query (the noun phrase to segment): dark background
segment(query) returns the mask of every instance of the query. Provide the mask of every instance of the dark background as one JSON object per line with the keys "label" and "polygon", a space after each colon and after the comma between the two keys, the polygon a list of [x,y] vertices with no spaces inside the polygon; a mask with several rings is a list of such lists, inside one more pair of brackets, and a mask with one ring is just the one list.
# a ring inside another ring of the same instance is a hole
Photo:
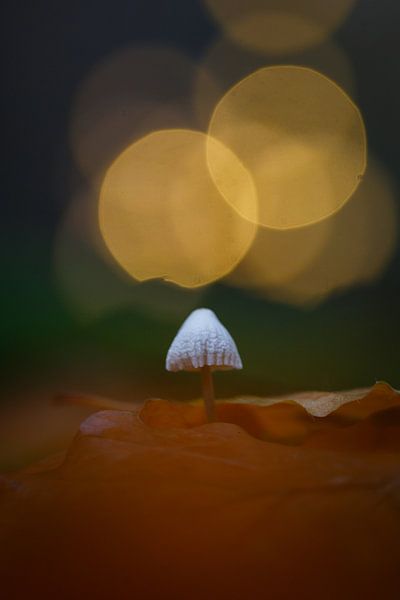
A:
{"label": "dark background", "polygon": [[[190,398],[198,394],[198,381],[192,374],[167,374],[164,370],[165,353],[181,319],[152,314],[133,305],[117,309],[91,321],[81,320],[70,310],[55,282],[53,256],[55,232],[68,203],[72,184],[80,177],[73,163],[68,137],[71,104],[80,85],[90,70],[112,51],[127,44],[160,42],[173,46],[199,61],[219,30],[199,0],[142,0],[84,1],[36,0],[31,3],[15,0],[3,2],[3,94],[5,119],[3,189],[1,228],[1,351],[2,393],[5,407],[33,397],[45,400],[64,387],[135,400],[151,396]],[[379,378],[400,388],[400,255],[399,250],[377,282],[335,295],[313,309],[296,308],[262,299],[251,293],[218,282],[206,290],[199,304],[213,308],[235,337],[245,365],[244,371],[217,375],[217,392],[222,396],[244,393],[263,395],[303,389],[339,389],[369,385]],[[359,0],[350,16],[333,37],[346,52],[354,70],[358,104],[365,120],[370,148],[399,181],[400,35],[400,4],[395,0]]]}

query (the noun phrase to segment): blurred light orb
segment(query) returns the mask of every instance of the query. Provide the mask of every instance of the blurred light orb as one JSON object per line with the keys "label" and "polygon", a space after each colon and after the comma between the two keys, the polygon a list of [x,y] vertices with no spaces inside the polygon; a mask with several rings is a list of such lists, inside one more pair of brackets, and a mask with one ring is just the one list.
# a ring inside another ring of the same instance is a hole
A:
{"label": "blurred light orb", "polygon": [[103,178],[105,169],[128,145],[154,130],[164,128],[191,127],[195,126],[190,110],[193,77],[197,67],[192,60],[177,50],[168,46],[156,45],[154,46],[129,46],[116,51],[97,64],[83,81],[78,91],[72,108],[70,120],[70,141],[76,163],[87,177],[97,183]]}
{"label": "blurred light orb", "polygon": [[[248,250],[256,234],[257,199],[253,182],[249,174],[235,155],[221,143],[198,131],[184,130],[164,130],[150,134],[127,148],[108,169],[102,185],[99,203],[99,216],[100,228],[107,247],[116,260],[131,276],[140,281],[158,278],[191,288],[205,285],[220,278],[232,270]],[[216,187],[208,169],[207,160],[208,147],[212,150],[224,181],[223,191],[232,198],[236,208],[251,215],[251,222],[242,218],[226,201]]]}
{"label": "blurred light orb", "polygon": [[[334,293],[339,293],[353,286],[369,284],[381,276],[394,253],[398,239],[399,214],[396,204],[396,191],[390,177],[384,167],[371,158],[366,175],[356,192],[347,204],[330,219],[302,229],[277,233],[286,234],[301,234],[304,244],[310,244],[308,262],[304,262],[304,268],[288,277],[274,280],[269,275],[268,252],[271,248],[267,244],[269,231],[265,230],[265,247],[262,243],[264,234],[261,229],[261,241],[255,243],[244,260],[228,279],[235,284],[255,289],[259,294],[273,300],[299,306],[313,306],[323,301]],[[288,253],[288,261],[291,255],[296,262],[296,252],[306,253],[299,243],[300,239],[292,238],[292,246]],[[318,249],[315,241],[319,238],[325,240]],[[265,257],[265,267],[263,272],[261,256]],[[254,255],[258,250],[260,255]]]}
{"label": "blurred light orb", "polygon": [[322,221],[318,226],[311,226],[297,229],[279,230],[259,227],[254,241],[249,251],[233,272],[228,275],[227,281],[237,286],[267,290],[281,286],[290,281],[308,268],[323,250],[324,246],[331,235],[331,220]]}
{"label": "blurred light orb", "polygon": [[[360,112],[344,91],[328,78],[309,68],[293,66],[277,66],[260,69],[238,83],[225,94],[217,105],[210,120],[209,134],[234,152],[253,177],[257,192],[259,206],[257,223],[275,229],[290,229],[315,223],[333,214],[346,203],[358,186],[366,167],[366,133]],[[217,186],[232,205],[245,218],[252,221],[252,215],[243,211],[247,205],[239,207],[224,189],[225,181],[219,165],[219,158],[210,144],[208,151],[209,170]]]}
{"label": "blurred light orb", "polygon": [[226,33],[230,37],[238,44],[271,55],[283,54],[300,50],[320,43],[329,37],[334,30],[345,20],[355,3],[355,0],[335,0],[323,2],[319,0],[205,0],[206,5],[211,13]]}
{"label": "blurred light orb", "polygon": [[263,54],[236,45],[229,37],[223,36],[214,40],[206,49],[204,54],[201,58],[194,82],[193,102],[201,127],[207,128],[215,106],[220,99],[232,86],[258,69],[278,64],[295,65],[312,68],[320,72],[331,79],[341,87],[350,97],[354,98],[356,88],[353,70],[344,50],[337,44],[331,40],[326,40],[322,44],[293,53],[271,57],[267,57]]}

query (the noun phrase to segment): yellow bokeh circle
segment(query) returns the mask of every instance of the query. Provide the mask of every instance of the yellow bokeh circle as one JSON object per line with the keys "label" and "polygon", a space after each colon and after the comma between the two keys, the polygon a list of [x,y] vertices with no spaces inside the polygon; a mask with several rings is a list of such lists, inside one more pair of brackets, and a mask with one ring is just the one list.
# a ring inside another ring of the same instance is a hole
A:
{"label": "yellow bokeh circle", "polygon": [[398,239],[399,219],[396,197],[397,192],[390,174],[374,158],[370,158],[367,172],[359,187],[345,207],[331,218],[305,228],[283,231],[260,228],[255,241],[243,261],[229,276],[228,281],[240,287],[250,288],[261,295],[271,299],[299,306],[314,306],[335,293],[339,293],[353,286],[369,284],[382,276],[395,251]]}
{"label": "yellow bokeh circle", "polygon": [[346,18],[355,4],[355,0],[328,0],[324,2],[320,0],[205,0],[206,6],[228,36],[238,44],[269,55],[274,55],[298,51],[320,43],[329,38],[331,34]]}
{"label": "yellow bokeh circle", "polygon": [[267,57],[261,53],[257,53],[236,44],[229,38],[225,36],[216,39],[207,47],[200,60],[194,81],[193,96],[194,107],[201,126],[207,127],[215,106],[220,99],[232,86],[258,69],[279,64],[296,65],[310,68],[322,73],[338,84],[352,99],[356,94],[356,85],[353,69],[342,47],[333,41],[328,40],[321,44],[291,54]]}
{"label": "yellow bokeh circle", "polygon": [[[254,185],[249,174],[235,155],[221,143],[200,132],[180,129],[154,132],[128,147],[113,163],[107,172],[102,185],[99,204],[99,216],[100,228],[107,247],[120,265],[138,281],[159,278],[187,287],[198,287],[214,281],[230,272],[247,252],[256,234],[257,200]],[[225,181],[224,190],[239,209],[251,215],[253,223],[240,217],[225,200],[215,185],[207,166],[207,151],[211,147]]]}
{"label": "yellow bokeh circle", "polygon": [[[366,167],[366,132],[360,112],[343,90],[331,80],[312,69],[294,66],[277,66],[259,69],[231,88],[218,103],[210,120],[209,133],[233,151],[251,174],[256,187],[259,202],[258,223],[264,226],[279,229],[295,228],[317,222],[336,212],[350,197],[358,186]],[[237,205],[237,199],[230,196],[225,188],[227,184],[220,166],[220,158],[210,143],[208,150],[208,159],[210,171],[219,189],[235,209],[246,219],[252,220],[253,216]]]}
{"label": "yellow bokeh circle", "polygon": [[190,88],[193,75],[197,68],[195,62],[180,52],[165,45],[134,45],[118,49],[100,61],[87,75],[80,85],[73,104],[70,119],[70,141],[75,161],[85,176],[96,183],[104,177],[105,168],[130,144],[156,129],[197,127],[190,114]]}

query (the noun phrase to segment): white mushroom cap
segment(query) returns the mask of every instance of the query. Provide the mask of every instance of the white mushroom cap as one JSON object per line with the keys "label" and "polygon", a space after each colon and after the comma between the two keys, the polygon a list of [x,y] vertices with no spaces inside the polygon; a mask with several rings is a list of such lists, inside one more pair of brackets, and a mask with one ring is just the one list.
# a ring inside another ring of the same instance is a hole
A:
{"label": "white mushroom cap", "polygon": [[190,371],[199,369],[207,365],[216,370],[242,369],[242,362],[235,343],[228,331],[220,322],[212,310],[202,308],[193,311],[181,326],[169,349],[166,360],[166,369],[170,371],[188,370]]}

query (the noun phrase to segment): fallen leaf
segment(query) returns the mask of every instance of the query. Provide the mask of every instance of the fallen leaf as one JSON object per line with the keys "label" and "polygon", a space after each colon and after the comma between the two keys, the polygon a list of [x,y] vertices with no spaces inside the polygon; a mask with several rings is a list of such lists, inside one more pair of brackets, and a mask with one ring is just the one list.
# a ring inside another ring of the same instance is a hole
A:
{"label": "fallen leaf", "polygon": [[[258,406],[225,402],[219,403],[218,415],[230,417],[238,423],[219,422],[206,424],[202,406],[153,400],[134,411],[101,411],[84,420],[66,455],[3,479],[0,496],[0,571],[4,598],[67,598],[183,600],[266,598],[303,600],[349,598],[389,600],[396,598],[400,582],[400,463],[397,437],[399,417],[395,394],[383,387],[347,402],[365,404],[361,410],[352,406],[345,426],[327,418],[315,418],[296,402]],[[261,434],[263,426],[268,426],[267,437],[301,439],[296,446],[258,439],[248,432],[253,429]],[[326,423],[323,429],[307,430],[313,423]],[[379,434],[385,443],[377,444]],[[281,436],[280,427],[288,427]]]}

